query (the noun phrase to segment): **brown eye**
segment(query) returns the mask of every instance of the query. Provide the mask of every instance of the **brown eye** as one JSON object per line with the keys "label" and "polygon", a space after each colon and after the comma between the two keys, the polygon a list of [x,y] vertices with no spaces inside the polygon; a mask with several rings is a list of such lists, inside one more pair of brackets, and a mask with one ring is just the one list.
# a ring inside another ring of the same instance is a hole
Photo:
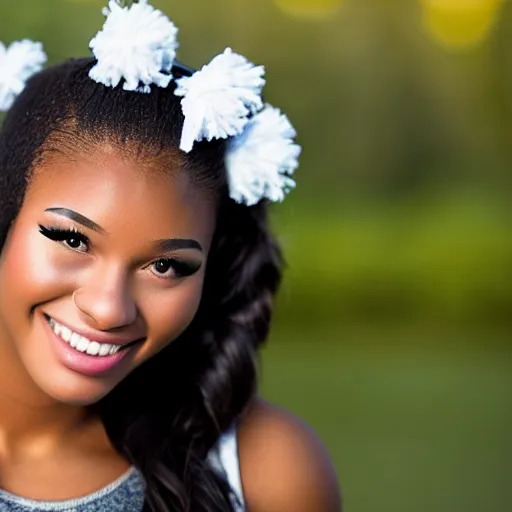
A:
{"label": "brown eye", "polygon": [[172,269],[172,261],[163,259],[158,261],[154,263],[155,269],[158,273],[165,274],[171,267]]}
{"label": "brown eye", "polygon": [[75,249],[79,249],[82,242],[78,237],[74,236],[70,236],[66,241],[67,245],[72,248]]}
{"label": "brown eye", "polygon": [[178,278],[189,276],[197,272],[201,266],[201,264],[197,262],[188,261],[172,258],[167,259],[161,259],[152,263],[153,271],[158,277],[167,279]]}

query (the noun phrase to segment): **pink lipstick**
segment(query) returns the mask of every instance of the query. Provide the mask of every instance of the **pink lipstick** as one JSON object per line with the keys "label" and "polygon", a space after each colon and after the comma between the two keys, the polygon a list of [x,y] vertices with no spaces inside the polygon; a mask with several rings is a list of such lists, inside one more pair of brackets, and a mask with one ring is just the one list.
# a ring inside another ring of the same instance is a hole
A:
{"label": "pink lipstick", "polygon": [[93,341],[84,337],[83,331],[78,332],[60,323],[47,315],[43,315],[43,321],[54,350],[61,363],[71,370],[89,376],[101,376],[116,368],[141,340],[130,341],[126,340],[114,343],[113,338],[103,334],[99,340],[96,335]]}

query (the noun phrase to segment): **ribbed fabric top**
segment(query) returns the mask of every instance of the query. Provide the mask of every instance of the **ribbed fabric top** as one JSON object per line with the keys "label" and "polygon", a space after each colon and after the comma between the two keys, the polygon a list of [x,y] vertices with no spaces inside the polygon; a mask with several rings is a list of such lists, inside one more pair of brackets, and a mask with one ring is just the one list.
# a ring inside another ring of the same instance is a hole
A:
{"label": "ribbed fabric top", "polygon": [[138,471],[132,467],[129,471],[112,483],[98,491],[84,497],[62,501],[49,501],[33,500],[20,497],[5,491],[0,490],[0,511],[25,512],[45,512],[49,511],[72,512],[139,512],[143,510],[145,486],[142,477]]}
{"label": "ribbed fabric top", "polygon": [[[144,504],[145,485],[142,476],[136,468],[133,467],[122,476],[102,489],[86,496],[70,500],[60,501],[50,501],[32,500],[15,495],[6,491],[0,490],[0,511],[21,512],[46,512],[50,511],[69,512],[141,512]],[[245,512],[245,507],[239,470],[236,428],[233,427],[222,436],[217,444],[210,453],[208,458],[214,469],[222,473],[227,479],[233,491],[232,499],[236,512]]]}

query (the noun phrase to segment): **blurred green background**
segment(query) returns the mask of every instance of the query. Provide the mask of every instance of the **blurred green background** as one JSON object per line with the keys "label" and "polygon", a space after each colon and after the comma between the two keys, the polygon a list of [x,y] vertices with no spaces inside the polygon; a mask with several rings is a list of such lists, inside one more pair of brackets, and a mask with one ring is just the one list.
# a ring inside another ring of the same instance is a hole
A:
{"label": "blurred green background", "polygon": [[[285,111],[297,129],[304,149],[296,189],[283,204],[273,208],[275,229],[284,246],[288,267],[270,341],[263,354],[262,394],[300,415],[316,429],[331,452],[339,473],[347,512],[459,512],[503,512],[512,510],[512,346],[509,340],[512,326],[512,239],[510,229],[512,166],[512,4],[503,0],[154,0],[180,27],[180,60],[197,68],[228,46],[267,67],[266,99]],[[88,42],[102,24],[104,0],[0,0],[0,40],[7,42],[24,37],[44,41],[51,62],[88,54]]]}

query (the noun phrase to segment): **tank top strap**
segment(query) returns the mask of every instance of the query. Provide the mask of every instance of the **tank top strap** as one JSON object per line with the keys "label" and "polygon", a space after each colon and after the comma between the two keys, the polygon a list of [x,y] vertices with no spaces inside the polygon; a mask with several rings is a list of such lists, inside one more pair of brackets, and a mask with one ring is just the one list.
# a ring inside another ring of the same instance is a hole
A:
{"label": "tank top strap", "polygon": [[238,452],[237,431],[237,427],[234,423],[226,432],[222,434],[217,443],[209,454],[208,458],[213,468],[225,476],[233,492],[233,497],[232,501],[236,512],[245,512],[246,508],[243,493]]}

